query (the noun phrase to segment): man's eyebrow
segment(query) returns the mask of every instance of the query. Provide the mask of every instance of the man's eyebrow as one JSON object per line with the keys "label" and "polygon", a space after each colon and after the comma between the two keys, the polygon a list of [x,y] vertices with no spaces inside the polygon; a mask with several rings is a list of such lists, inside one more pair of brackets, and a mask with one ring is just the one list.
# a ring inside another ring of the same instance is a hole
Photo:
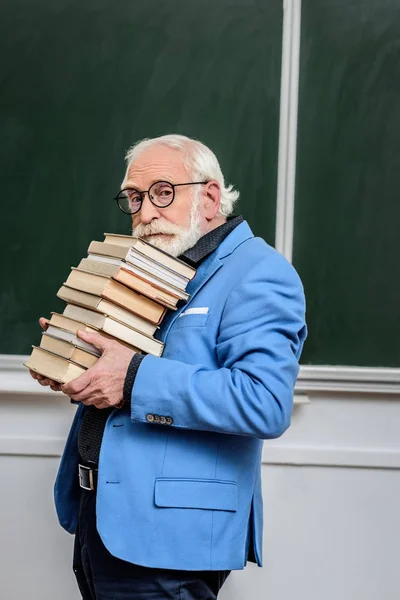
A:
{"label": "man's eyebrow", "polygon": [[[174,184],[173,177],[170,176],[166,177],[159,176],[153,180],[149,186],[149,187],[155,183],[160,181],[164,181],[169,183]],[[145,190],[140,190],[138,186],[131,180],[128,180],[124,182],[122,187],[121,188],[121,189],[132,188],[136,189],[139,191],[147,191]]]}
{"label": "man's eyebrow", "polygon": [[121,191],[122,189],[131,188],[138,189],[138,186],[130,180],[127,180],[126,182],[125,180],[121,186]]}

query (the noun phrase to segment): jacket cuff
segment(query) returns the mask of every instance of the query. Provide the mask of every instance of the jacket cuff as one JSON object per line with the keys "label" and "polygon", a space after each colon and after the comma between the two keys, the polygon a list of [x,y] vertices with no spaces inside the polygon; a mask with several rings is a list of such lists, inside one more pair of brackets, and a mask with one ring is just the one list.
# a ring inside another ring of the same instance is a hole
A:
{"label": "jacket cuff", "polygon": [[135,353],[130,362],[127,372],[124,384],[123,393],[124,406],[130,406],[131,400],[131,396],[133,387],[138,370],[142,360],[145,356],[145,354]]}

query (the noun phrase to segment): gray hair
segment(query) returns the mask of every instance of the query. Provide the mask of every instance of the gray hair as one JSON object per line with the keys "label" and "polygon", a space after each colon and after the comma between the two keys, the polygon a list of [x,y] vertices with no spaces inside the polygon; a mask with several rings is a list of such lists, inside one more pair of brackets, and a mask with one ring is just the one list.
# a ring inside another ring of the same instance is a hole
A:
{"label": "gray hair", "polygon": [[235,190],[232,185],[226,184],[218,161],[214,153],[206,145],[199,141],[179,134],[171,134],[153,138],[147,138],[140,141],[135,144],[127,151],[126,156],[127,167],[126,174],[127,174],[131,165],[138,157],[142,152],[153,146],[161,144],[180,151],[184,154],[184,163],[189,175],[194,181],[209,180],[215,180],[219,183],[221,190],[221,201],[219,210],[219,214],[227,217],[233,212],[234,206],[239,197],[239,192]]}

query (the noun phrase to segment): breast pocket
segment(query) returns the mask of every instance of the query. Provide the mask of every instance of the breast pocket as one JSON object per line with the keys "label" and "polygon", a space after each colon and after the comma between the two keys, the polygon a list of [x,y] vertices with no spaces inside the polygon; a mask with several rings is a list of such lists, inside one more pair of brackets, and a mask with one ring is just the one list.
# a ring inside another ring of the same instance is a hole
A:
{"label": "breast pocket", "polygon": [[192,364],[200,362],[206,364],[212,363],[215,350],[215,332],[211,326],[212,320],[207,308],[201,312],[197,309],[191,308],[184,311],[175,319],[169,331],[165,340],[164,357],[179,360],[188,364]]}
{"label": "breast pocket", "polygon": [[204,327],[207,323],[209,315],[208,313],[199,314],[193,313],[182,313],[176,320],[172,328],[177,329],[185,327]]}

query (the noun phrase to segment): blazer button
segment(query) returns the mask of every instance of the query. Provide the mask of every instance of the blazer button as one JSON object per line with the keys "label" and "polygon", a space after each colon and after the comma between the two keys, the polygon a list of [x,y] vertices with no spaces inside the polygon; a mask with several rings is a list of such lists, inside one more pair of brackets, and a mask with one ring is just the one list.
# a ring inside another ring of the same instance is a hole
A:
{"label": "blazer button", "polygon": [[149,414],[146,415],[146,421],[150,423],[154,421],[154,415],[149,413]]}
{"label": "blazer button", "polygon": [[160,424],[164,424],[162,425],[166,424],[166,418],[164,416],[160,416]]}
{"label": "blazer button", "polygon": [[153,415],[154,423],[159,423],[160,421],[160,416],[156,414]]}
{"label": "blazer button", "polygon": [[173,424],[173,420],[172,417],[168,416],[164,419],[166,419],[166,423],[167,425],[171,425]]}

